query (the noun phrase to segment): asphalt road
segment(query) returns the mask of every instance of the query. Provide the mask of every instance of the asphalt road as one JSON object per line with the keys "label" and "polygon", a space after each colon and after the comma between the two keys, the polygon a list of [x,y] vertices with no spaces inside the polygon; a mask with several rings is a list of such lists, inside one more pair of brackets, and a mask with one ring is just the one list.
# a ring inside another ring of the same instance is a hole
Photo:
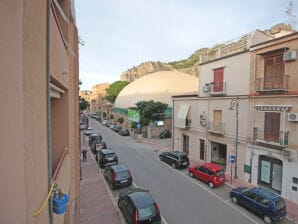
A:
{"label": "asphalt road", "polygon": [[[154,151],[154,148],[149,145],[138,143],[130,137],[121,136],[111,130],[111,129],[99,124],[97,120],[89,119],[94,132],[100,132],[108,146],[117,152],[119,163],[124,163],[131,171],[133,178],[134,186],[149,190],[151,194],[160,206],[162,218],[164,224],[213,224],[218,223],[225,224],[236,223],[243,224],[264,223],[261,219],[240,206],[234,204],[230,201],[228,193],[231,188],[225,185],[215,189],[211,189],[205,184],[188,176],[187,169],[183,170],[175,170],[170,166],[158,160],[158,153]],[[116,199],[123,189],[119,189],[112,192]],[[286,221],[281,222],[285,224],[290,222]]]}

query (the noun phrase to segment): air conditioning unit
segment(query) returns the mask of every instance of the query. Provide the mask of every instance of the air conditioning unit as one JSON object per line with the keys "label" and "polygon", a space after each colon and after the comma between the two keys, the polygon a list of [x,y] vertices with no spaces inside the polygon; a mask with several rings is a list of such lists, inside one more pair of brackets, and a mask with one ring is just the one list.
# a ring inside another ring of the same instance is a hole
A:
{"label": "air conditioning unit", "polygon": [[289,52],[285,52],[283,56],[284,61],[288,61],[295,60],[297,57],[297,52],[295,51],[287,51]]}
{"label": "air conditioning unit", "polygon": [[298,121],[298,113],[288,113],[288,121]]}
{"label": "air conditioning unit", "polygon": [[295,159],[296,161],[297,157],[297,151],[289,149],[283,149],[282,152],[283,156],[289,159],[290,160]]}
{"label": "air conditioning unit", "polygon": [[207,125],[207,118],[206,114],[201,114],[200,117],[200,125],[204,127]]}
{"label": "air conditioning unit", "polygon": [[209,84],[205,84],[203,87],[203,92],[210,92],[211,88]]}

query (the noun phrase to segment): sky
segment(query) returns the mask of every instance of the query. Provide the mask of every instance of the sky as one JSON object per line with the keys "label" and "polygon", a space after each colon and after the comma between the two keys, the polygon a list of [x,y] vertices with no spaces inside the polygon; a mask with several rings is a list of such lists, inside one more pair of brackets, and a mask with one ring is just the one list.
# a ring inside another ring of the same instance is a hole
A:
{"label": "sky", "polygon": [[237,38],[256,29],[265,30],[278,23],[292,24],[297,30],[298,0],[292,0],[294,20],[287,17],[285,12],[291,0],[162,0],[75,0],[76,20],[79,36],[84,44],[79,46],[79,52],[80,80],[82,81],[81,90],[90,90],[95,85],[101,83],[112,83],[119,80],[123,72],[146,61],[156,61],[167,62],[181,60],[187,58],[198,49],[229,41]]}

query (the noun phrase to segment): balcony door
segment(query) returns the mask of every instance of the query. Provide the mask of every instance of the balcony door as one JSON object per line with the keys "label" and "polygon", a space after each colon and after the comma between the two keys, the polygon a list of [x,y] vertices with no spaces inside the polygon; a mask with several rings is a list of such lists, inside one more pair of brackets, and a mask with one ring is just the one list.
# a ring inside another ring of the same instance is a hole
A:
{"label": "balcony door", "polygon": [[284,67],[283,54],[279,54],[277,55],[265,57],[265,70],[264,85],[264,89],[271,89],[282,88],[283,86],[283,78],[285,74],[284,73]]}
{"label": "balcony door", "polygon": [[265,115],[264,134],[264,139],[268,141],[275,142],[279,143],[280,125],[280,113],[268,112],[266,112]]}
{"label": "balcony door", "polygon": [[222,92],[223,90],[223,76],[224,68],[220,68],[218,69],[214,69],[214,87],[213,91],[216,92]]}

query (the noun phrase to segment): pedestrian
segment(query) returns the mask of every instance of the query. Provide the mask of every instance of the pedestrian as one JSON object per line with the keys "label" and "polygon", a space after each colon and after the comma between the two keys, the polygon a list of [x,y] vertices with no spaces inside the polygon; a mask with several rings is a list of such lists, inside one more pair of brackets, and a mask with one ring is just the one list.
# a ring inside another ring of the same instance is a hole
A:
{"label": "pedestrian", "polygon": [[82,150],[83,158],[83,162],[86,161],[87,163],[87,150],[85,149]]}

